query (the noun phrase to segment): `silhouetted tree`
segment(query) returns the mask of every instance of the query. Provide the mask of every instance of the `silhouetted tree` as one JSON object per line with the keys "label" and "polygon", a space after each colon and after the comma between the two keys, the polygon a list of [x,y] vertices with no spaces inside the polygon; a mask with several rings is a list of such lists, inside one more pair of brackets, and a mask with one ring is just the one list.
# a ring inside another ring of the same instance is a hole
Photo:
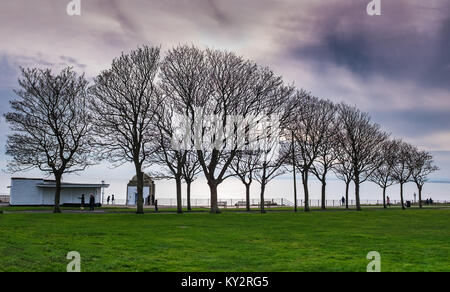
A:
{"label": "silhouetted tree", "polygon": [[265,206],[265,191],[267,184],[275,178],[284,174],[287,172],[287,168],[285,167],[287,160],[290,156],[291,152],[290,153],[291,148],[290,143],[282,143],[277,139],[273,140],[269,140],[266,146],[261,152],[259,162],[259,166],[255,174],[255,178],[260,184],[260,207],[261,213],[265,213],[264,204]]}
{"label": "silhouetted tree", "polygon": [[95,84],[90,89],[91,97],[91,106],[94,117],[94,125],[97,145],[101,147],[100,158],[104,158],[115,164],[120,165],[127,162],[134,163],[138,183],[137,188],[138,199],[137,204],[137,214],[144,214],[143,185],[144,181],[143,164],[154,150],[153,139],[153,132],[149,130],[154,122],[154,111],[156,107],[155,98],[156,87],[155,80],[159,65],[160,48],[144,46],[128,54],[124,54],[113,60],[111,68],[104,71],[94,79]]}
{"label": "silhouetted tree", "polygon": [[327,117],[328,127],[326,127],[323,139],[319,146],[319,153],[311,170],[311,171],[322,184],[321,193],[321,207],[324,211],[326,208],[326,195],[327,175],[333,168],[338,161],[339,153],[339,137],[338,133],[339,131],[336,123],[337,109],[335,105],[328,101],[323,101],[321,105],[327,113]]}
{"label": "silhouetted tree", "polygon": [[338,161],[335,165],[333,169],[336,176],[336,177],[344,182],[346,186],[345,191],[345,199],[346,209],[349,209],[349,190],[350,184],[353,180],[354,176],[353,171],[353,164],[351,161],[350,157],[348,157],[345,153],[345,151],[339,151],[339,156]]}
{"label": "silhouetted tree", "polygon": [[304,212],[310,211],[309,200],[309,192],[308,181],[309,175],[312,170],[314,164],[325,144],[329,142],[329,137],[330,133],[329,129],[332,124],[335,117],[335,112],[331,103],[327,101],[318,99],[303,91],[299,91],[290,102],[295,106],[291,107],[289,130],[291,130],[294,136],[294,144],[295,160],[296,166],[302,175],[302,181],[304,189],[304,197],[305,203]]}
{"label": "silhouetted tree", "polygon": [[151,131],[158,133],[154,140],[156,148],[152,155],[148,157],[147,163],[152,164],[157,164],[163,167],[165,174],[158,176],[168,178],[175,179],[176,185],[177,213],[182,213],[182,181],[184,174],[184,169],[187,158],[188,152],[189,151],[178,146],[183,142],[184,136],[177,135],[177,127],[178,127],[172,99],[165,97],[163,97],[157,101],[160,105],[156,111],[157,115],[155,126]]}
{"label": "silhouetted tree", "polygon": [[399,146],[400,142],[396,140],[388,140],[383,143],[380,150],[379,158],[379,162],[377,167],[370,177],[370,181],[371,181],[381,187],[383,191],[383,204],[384,208],[387,208],[386,203],[386,189],[391,186],[396,182],[393,175],[394,168],[397,162],[398,157]]}
{"label": "silhouetted tree", "polygon": [[404,184],[410,182],[413,170],[411,166],[412,164],[412,155],[414,148],[410,144],[403,142],[399,142],[398,149],[396,156],[397,158],[395,164],[393,168],[393,172],[392,176],[395,181],[400,184],[400,193],[402,209],[405,210],[403,193],[404,189]]}
{"label": "silhouetted tree", "polygon": [[380,130],[380,125],[372,123],[368,114],[348,105],[342,104],[339,107],[339,123],[341,131],[341,148],[345,155],[344,155],[352,164],[353,179],[355,186],[356,207],[359,212],[361,210],[360,199],[360,184],[368,180],[371,176],[372,172],[376,170],[380,151],[382,144],[389,136]]}
{"label": "silhouetted tree", "polygon": [[440,169],[436,166],[434,164],[432,155],[425,151],[421,151],[415,148],[412,152],[412,156],[410,162],[410,167],[412,170],[412,178],[416,185],[418,189],[419,197],[419,205],[421,209],[423,207],[422,200],[422,192],[424,184],[428,181],[428,175]]}
{"label": "silhouetted tree", "polygon": [[250,212],[250,189],[260,163],[260,156],[261,154],[256,151],[239,151],[230,165],[230,168],[233,172],[241,181],[245,185],[246,191],[246,210]]}
{"label": "silhouetted tree", "polygon": [[201,173],[202,171],[201,166],[197,158],[196,154],[192,149],[191,151],[187,151],[187,154],[185,162],[183,166],[183,176],[187,186],[186,185],[187,195],[187,207],[188,211],[192,211],[191,202],[191,184],[197,179],[197,175]]}
{"label": "silhouetted tree", "polygon": [[243,118],[248,125],[254,124],[255,120],[251,121],[251,117],[260,114],[270,114],[270,110],[265,104],[267,97],[272,95],[282,83],[281,77],[275,76],[273,72],[266,68],[261,68],[253,62],[244,59],[230,52],[215,50],[209,50],[203,51],[194,47],[180,46],[169,51],[163,63],[161,78],[162,84],[169,87],[175,102],[175,107],[181,114],[185,114],[191,122],[190,133],[193,139],[198,159],[201,165],[209,186],[211,194],[211,213],[219,213],[217,188],[225,179],[233,175],[228,172],[230,165],[238,151],[242,150],[244,138],[236,136],[238,128],[243,128]]}
{"label": "silhouetted tree", "polygon": [[93,163],[90,144],[91,136],[91,122],[87,104],[87,82],[83,75],[79,76],[70,68],[66,68],[57,75],[53,75],[50,69],[21,69],[22,75],[19,82],[21,89],[14,91],[19,98],[10,102],[13,111],[4,115],[14,134],[9,135],[6,147],[6,154],[13,156],[8,165],[9,171],[16,172],[37,168],[54,176],[56,183],[54,213],[60,213],[60,199],[62,178],[64,174],[81,171]]}

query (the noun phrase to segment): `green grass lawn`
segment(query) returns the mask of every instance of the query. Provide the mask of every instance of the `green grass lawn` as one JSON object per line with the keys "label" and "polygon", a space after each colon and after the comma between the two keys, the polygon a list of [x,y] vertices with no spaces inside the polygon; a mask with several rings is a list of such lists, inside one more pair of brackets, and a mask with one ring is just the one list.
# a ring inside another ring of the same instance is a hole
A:
{"label": "green grass lawn", "polygon": [[78,251],[81,255],[81,271],[365,271],[368,263],[366,256],[369,251],[378,251],[381,255],[381,271],[450,271],[450,209],[405,210],[393,209],[389,210],[373,209],[360,212],[350,211],[315,211],[310,213],[270,212],[266,214],[227,212],[217,215],[207,213],[175,214],[153,214],[137,215],[129,213],[87,214],[14,213],[0,214],[0,271],[65,271],[67,263],[66,256],[69,251]]}

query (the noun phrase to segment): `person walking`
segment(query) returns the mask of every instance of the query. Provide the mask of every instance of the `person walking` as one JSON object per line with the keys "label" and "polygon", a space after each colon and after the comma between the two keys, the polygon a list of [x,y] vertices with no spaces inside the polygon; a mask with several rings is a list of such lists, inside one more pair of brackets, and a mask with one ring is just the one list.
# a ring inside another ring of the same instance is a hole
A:
{"label": "person walking", "polygon": [[109,205],[110,201],[110,196],[108,196],[107,199],[107,205]]}
{"label": "person walking", "polygon": [[116,204],[115,203],[115,197],[113,193],[112,198],[112,205]]}
{"label": "person walking", "polygon": [[89,204],[90,206],[90,211],[94,211],[95,209],[95,198],[91,193],[90,198]]}
{"label": "person walking", "polygon": [[85,202],[85,196],[83,193],[81,197],[80,200],[81,198],[80,210],[84,211],[82,210],[84,210]]}
{"label": "person walking", "polygon": [[344,206],[345,204],[345,198],[346,197],[342,196],[341,201],[341,205]]}
{"label": "person walking", "polygon": [[387,206],[390,207],[390,198],[391,197],[387,196]]}

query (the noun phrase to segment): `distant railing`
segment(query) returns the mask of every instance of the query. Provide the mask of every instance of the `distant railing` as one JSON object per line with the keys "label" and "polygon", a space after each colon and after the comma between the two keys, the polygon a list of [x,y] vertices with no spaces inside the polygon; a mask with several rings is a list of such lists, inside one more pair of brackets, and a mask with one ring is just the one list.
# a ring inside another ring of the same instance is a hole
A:
{"label": "distant railing", "polygon": [[[218,204],[219,208],[246,208],[246,199],[222,199],[218,198]],[[274,207],[293,206],[292,202],[286,199],[282,198],[275,199],[268,199],[264,200],[264,205],[269,208]],[[193,198],[195,199],[191,199],[191,207],[204,207],[206,208],[211,206],[211,199],[197,199]],[[158,204],[160,206],[177,206],[177,199],[157,198]],[[250,207],[256,207],[260,206],[260,199],[250,199]],[[182,203],[183,207],[187,207],[187,200],[183,198]]]}
{"label": "distant railing", "polygon": [[[383,200],[360,200],[360,204],[364,206],[383,206]],[[345,206],[346,204],[340,200],[325,200],[325,206],[330,207],[334,207]],[[320,207],[322,204],[322,200],[318,199],[309,200],[309,205],[312,207]],[[442,204],[446,204],[444,205],[450,204],[450,201],[445,201],[441,200],[433,201],[433,205]],[[390,200],[390,205],[397,206],[401,205],[401,200]],[[356,206],[356,200],[349,200],[348,205],[351,206]],[[298,206],[303,206],[305,201],[303,200],[298,200]],[[412,205],[419,205],[419,202],[410,201]],[[404,200],[405,204],[410,200]],[[427,205],[425,201],[423,201],[423,205]]]}
{"label": "distant railing", "polygon": [[103,198],[102,203],[103,206],[110,206],[117,205],[121,206],[122,205],[126,205],[126,199],[116,199],[115,198],[114,203],[111,199],[108,204],[107,198]]}
{"label": "distant railing", "polygon": [[[246,199],[220,199],[219,197],[218,202],[219,208],[246,208]],[[293,201],[283,198],[269,198],[264,200],[265,204],[264,205],[269,208],[274,207],[293,207],[294,205]],[[177,206],[177,198],[160,198],[156,197],[159,207],[173,207]],[[199,208],[210,208],[211,199],[199,199],[193,198],[191,201],[191,206]],[[363,206],[383,206],[383,200],[361,200],[360,203]],[[108,205],[106,199],[103,199],[103,206],[110,206],[116,205],[121,206],[126,204],[126,199],[116,199],[113,204],[111,200]],[[326,200],[326,207],[340,207],[345,206],[341,200]],[[308,204],[312,207],[320,207],[322,201],[319,199],[311,199]],[[260,199],[250,199],[250,207],[255,208],[260,206]],[[433,205],[444,204],[450,205],[450,201],[436,200],[438,201],[433,201]],[[400,206],[401,204],[400,200],[390,200],[390,206]],[[303,198],[296,201],[299,208],[305,205]],[[349,200],[349,206],[356,206],[356,200]],[[182,198],[182,206],[187,208],[187,200]],[[418,202],[410,201],[413,206],[418,205]],[[404,200],[405,204],[409,200]],[[426,205],[424,200],[423,205]]]}

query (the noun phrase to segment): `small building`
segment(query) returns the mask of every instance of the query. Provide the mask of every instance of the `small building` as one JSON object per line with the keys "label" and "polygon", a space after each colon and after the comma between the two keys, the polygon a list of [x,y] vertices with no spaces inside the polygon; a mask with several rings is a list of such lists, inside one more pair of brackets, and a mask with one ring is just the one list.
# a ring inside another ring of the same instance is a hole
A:
{"label": "small building", "polygon": [[[56,181],[54,180],[27,178],[11,178],[10,197],[10,206],[50,206],[54,205],[54,201],[56,186]],[[102,200],[101,196],[102,192],[102,188],[108,188],[109,184],[96,184],[70,183],[62,182],[61,188],[60,205],[63,206],[79,206],[81,203],[81,198],[84,193],[86,203],[89,203],[89,197],[91,194],[95,196],[95,201],[97,205],[101,204]]]}
{"label": "small building", "polygon": [[[143,192],[144,204],[147,205],[154,205],[155,201],[155,184],[152,178],[148,175],[144,173],[144,185]],[[137,176],[134,176],[129,182],[127,185],[127,190],[126,205],[130,205],[133,206],[137,205]]]}

